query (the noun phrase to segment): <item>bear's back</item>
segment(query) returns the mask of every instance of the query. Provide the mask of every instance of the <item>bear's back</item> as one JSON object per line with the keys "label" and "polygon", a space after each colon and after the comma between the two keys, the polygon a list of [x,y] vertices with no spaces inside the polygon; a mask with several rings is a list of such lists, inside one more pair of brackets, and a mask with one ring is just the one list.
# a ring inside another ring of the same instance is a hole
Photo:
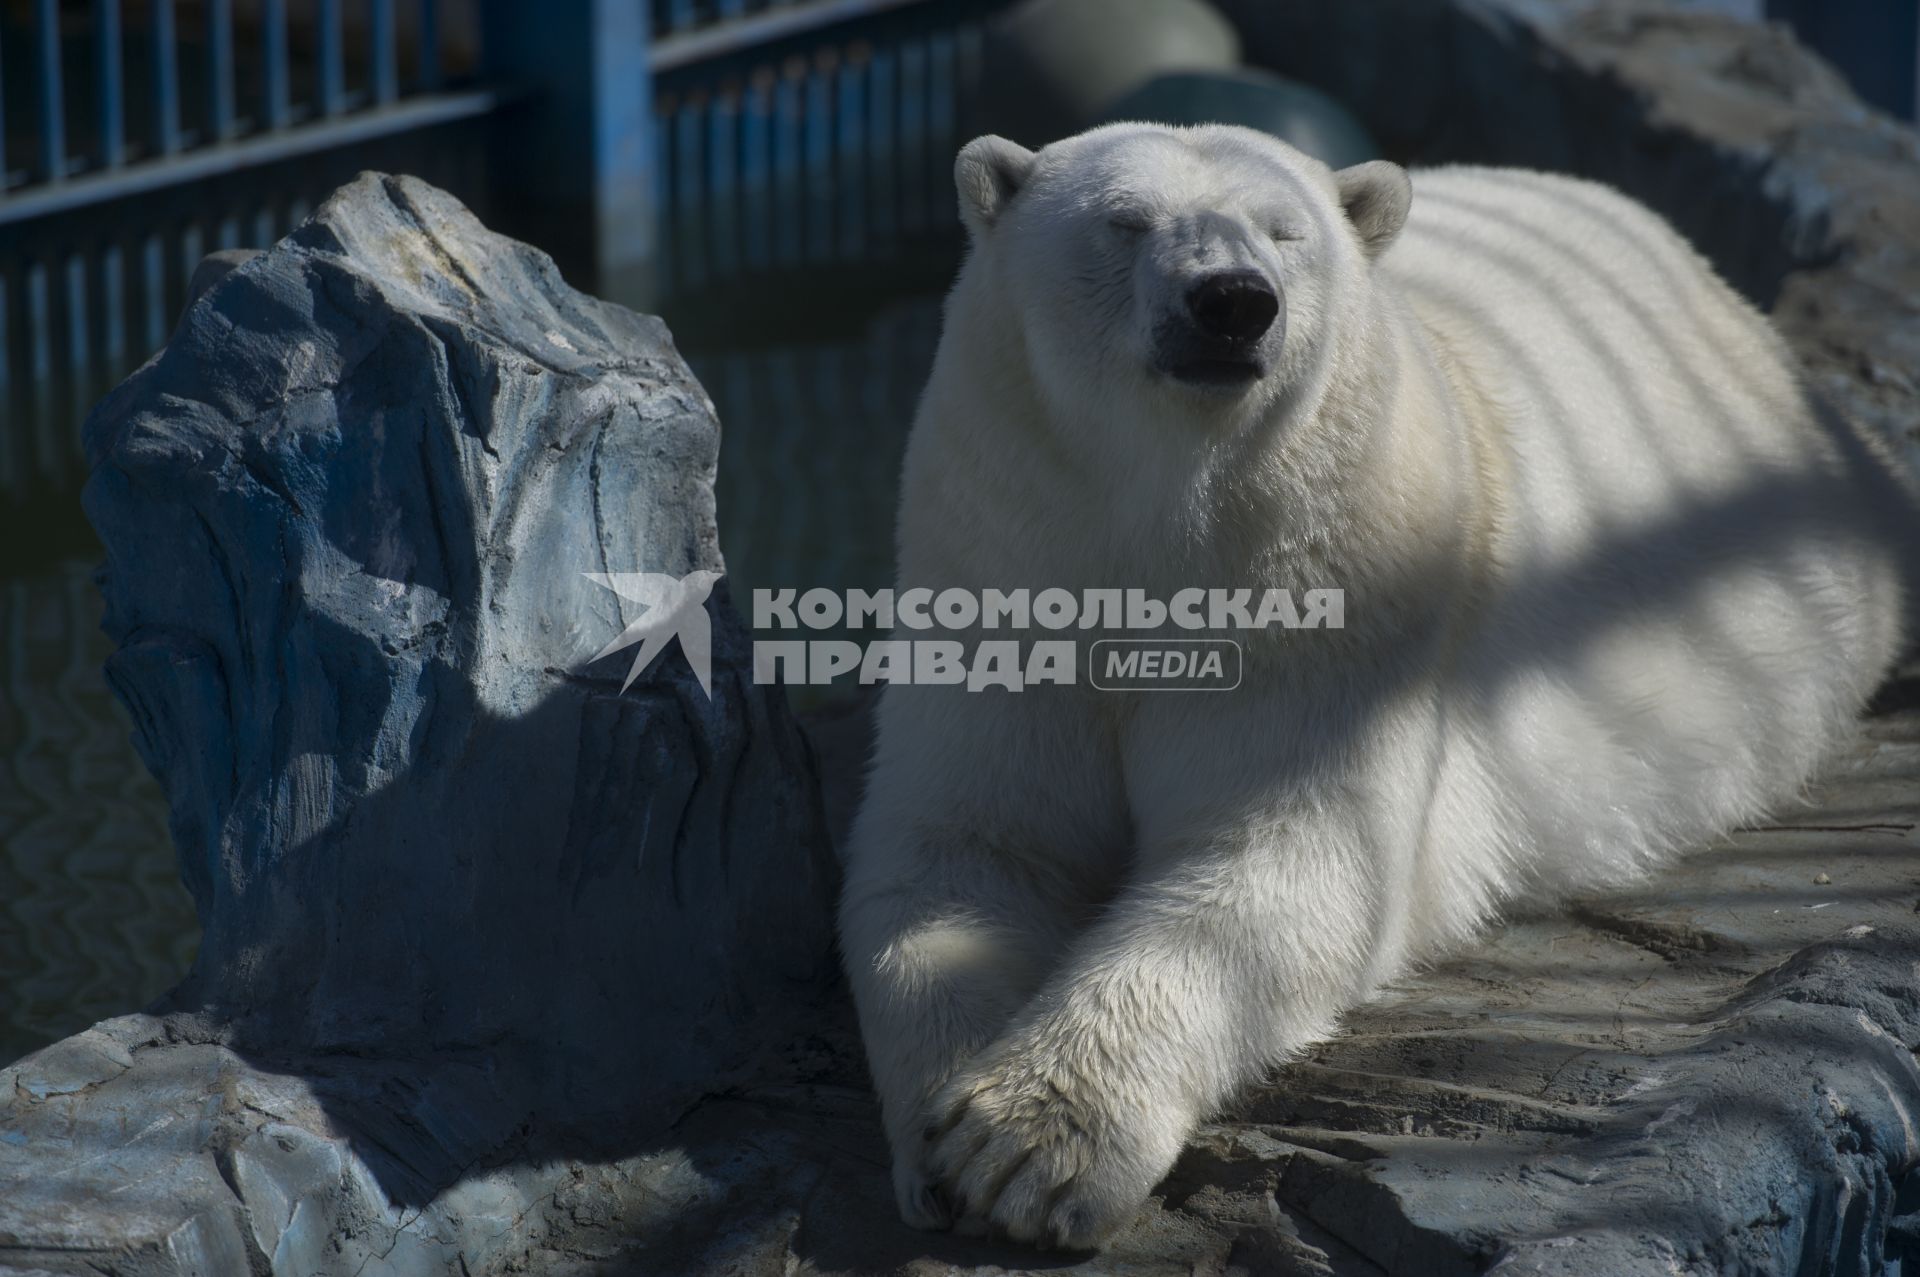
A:
{"label": "bear's back", "polygon": [[[1835,538],[1867,496],[1852,454],[1814,418],[1786,343],[1665,221],[1617,191],[1576,179],[1519,170],[1457,168],[1416,172],[1410,221],[1379,266],[1461,388],[1458,403],[1492,445],[1505,520],[1495,550],[1501,582],[1460,678],[1481,709],[1483,773],[1525,819],[1541,883],[1556,891],[1616,880],[1662,848],[1721,830],[1802,777],[1891,657],[1898,630],[1890,557],[1861,526]],[[1485,788],[1442,783],[1439,802],[1465,820]],[[1698,742],[1744,742],[1736,765]]]}
{"label": "bear's back", "polygon": [[1408,227],[1380,264],[1429,334],[1458,360],[1498,420],[1513,461],[1513,512],[1528,523],[1524,548],[1558,561],[1586,551],[1607,528],[1659,520],[1737,490],[1764,472],[1802,472],[1824,450],[1808,424],[1787,349],[1763,318],[1712,272],[1706,261],[1656,214],[1608,187],[1572,178],[1523,170],[1451,168],[1416,172]]}

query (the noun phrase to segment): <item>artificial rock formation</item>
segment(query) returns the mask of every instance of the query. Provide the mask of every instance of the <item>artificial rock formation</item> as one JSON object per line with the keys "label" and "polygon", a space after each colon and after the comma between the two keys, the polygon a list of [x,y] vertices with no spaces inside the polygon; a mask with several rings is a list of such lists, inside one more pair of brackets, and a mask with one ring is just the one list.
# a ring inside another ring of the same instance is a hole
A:
{"label": "artificial rock formation", "polygon": [[710,601],[711,690],[673,643],[623,692],[634,649],[593,658],[643,612],[594,575],[721,573],[711,487],[719,437],[709,404],[659,322],[573,292],[544,255],[488,232],[450,196],[411,179],[364,174],[285,241],[226,274],[192,305],[167,348],[106,399],[90,418],[88,511],[105,544],[109,680],[133,716],[138,749],[168,794],[171,827],[204,934],[190,978],[156,1015],[116,1020],[23,1061],[0,1117],[0,1239],[44,1267],[126,1253],[173,1272],[204,1251],[213,1271],[296,1271],[352,1223],[415,1216],[422,1237],[483,1169],[510,1163],[540,1181],[499,1190],[502,1211],[553,1190],[533,1168],[567,1159],[618,1160],[670,1125],[690,1098],[766,1062],[831,975],[832,858],[807,746],[777,689],[753,685],[745,627],[719,588]]}

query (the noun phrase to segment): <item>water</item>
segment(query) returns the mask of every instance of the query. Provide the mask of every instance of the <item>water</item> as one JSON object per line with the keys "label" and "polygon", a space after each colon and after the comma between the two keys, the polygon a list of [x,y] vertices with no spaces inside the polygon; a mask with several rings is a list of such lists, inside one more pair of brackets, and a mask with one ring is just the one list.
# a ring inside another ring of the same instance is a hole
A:
{"label": "water", "polygon": [[[30,500],[0,493],[0,1063],[153,999],[185,975],[199,938],[191,901],[180,883],[161,792],[132,749],[129,723],[100,673],[111,646],[99,631],[100,601],[90,576],[101,555],[79,512],[77,490],[70,477]],[[890,582],[895,490],[907,426],[931,362],[938,325],[937,297],[841,306],[802,335],[778,334],[736,347],[708,338],[685,351],[716,403],[723,429],[717,500],[733,598],[744,613],[753,587],[877,588]],[[800,702],[821,699],[812,689],[797,689]]]}

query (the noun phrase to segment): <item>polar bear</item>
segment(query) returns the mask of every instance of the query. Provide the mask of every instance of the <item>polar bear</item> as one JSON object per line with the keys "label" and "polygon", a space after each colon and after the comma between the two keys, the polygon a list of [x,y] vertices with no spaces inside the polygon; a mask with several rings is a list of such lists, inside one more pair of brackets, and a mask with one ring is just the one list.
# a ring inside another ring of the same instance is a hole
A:
{"label": "polar bear", "polygon": [[1137,590],[1160,600],[1187,586],[1345,590],[1344,628],[1249,634],[1241,686],[1215,693],[893,686],[883,696],[868,791],[848,845],[840,934],[907,1221],[1079,1248],[1095,1245],[1134,1213],[1208,1111],[1319,1036],[1379,984],[1469,935],[1508,902],[1620,882],[1793,794],[1900,652],[1904,573],[1896,532],[1909,500],[1878,452],[1814,414],[1782,340],[1659,217],[1605,186],[1531,171],[1456,168],[1414,173],[1377,161],[1335,172],[1275,139],[1239,128],[1117,124],[1031,151],[990,136],[964,147],[955,171],[969,246],[907,452],[898,527],[898,588]]}

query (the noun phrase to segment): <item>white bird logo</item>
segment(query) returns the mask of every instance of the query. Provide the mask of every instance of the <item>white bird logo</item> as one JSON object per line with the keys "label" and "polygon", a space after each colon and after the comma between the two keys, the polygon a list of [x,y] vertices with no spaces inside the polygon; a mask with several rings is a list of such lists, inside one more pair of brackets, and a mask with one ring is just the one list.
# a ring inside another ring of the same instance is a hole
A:
{"label": "white bird logo", "polygon": [[641,645],[620,690],[626,690],[676,635],[687,660],[703,691],[711,698],[711,626],[704,604],[714,584],[723,573],[699,569],[680,578],[658,573],[585,573],[588,579],[645,608],[643,614],[591,659],[597,661],[637,642]]}

